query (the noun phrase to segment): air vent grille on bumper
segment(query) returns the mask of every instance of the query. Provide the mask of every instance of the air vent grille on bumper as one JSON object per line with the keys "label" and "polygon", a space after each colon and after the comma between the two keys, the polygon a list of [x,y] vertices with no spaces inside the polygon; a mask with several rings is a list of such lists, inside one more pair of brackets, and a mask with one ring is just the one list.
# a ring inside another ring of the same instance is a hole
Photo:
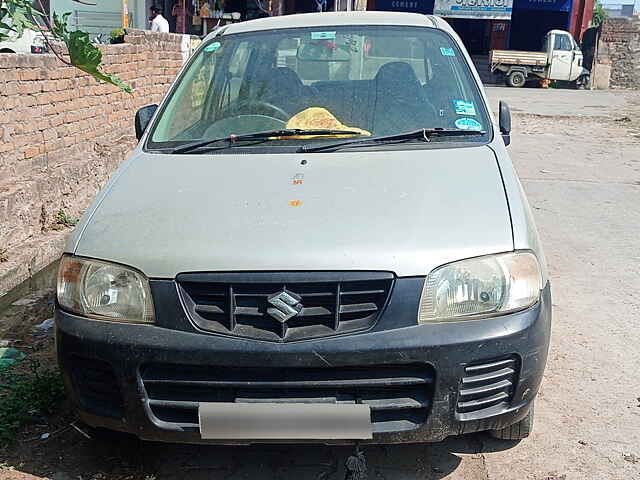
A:
{"label": "air vent grille on bumper", "polygon": [[117,418],[121,418],[123,414],[123,399],[117,379],[112,368],[108,363],[98,360],[74,356],[72,362],[72,380],[82,409],[93,414]]}
{"label": "air vent grille on bumper", "polygon": [[364,403],[370,405],[374,432],[396,432],[416,429],[425,422],[433,394],[434,374],[432,369],[425,365],[379,366],[332,368],[250,368],[204,367],[149,364],[141,370],[142,379],[151,412],[160,421],[185,429],[198,429],[198,402],[208,402],[329,403]]}
{"label": "air vent grille on bumper", "polygon": [[178,277],[179,290],[189,315],[196,325],[204,330],[249,338],[279,342],[315,338],[366,329],[373,325],[386,304],[393,282],[393,275],[382,272],[362,273],[350,276],[355,280],[344,279],[346,274],[316,274],[324,281],[304,281],[305,276],[299,274],[253,275],[249,278],[229,282],[216,280],[216,275],[185,274]]}
{"label": "air vent grille on bumper", "polygon": [[509,357],[480,364],[476,364],[465,367],[465,375],[462,379],[458,397],[457,412],[463,414],[482,411],[486,409],[504,406],[512,401],[518,375],[519,365],[516,357]]}

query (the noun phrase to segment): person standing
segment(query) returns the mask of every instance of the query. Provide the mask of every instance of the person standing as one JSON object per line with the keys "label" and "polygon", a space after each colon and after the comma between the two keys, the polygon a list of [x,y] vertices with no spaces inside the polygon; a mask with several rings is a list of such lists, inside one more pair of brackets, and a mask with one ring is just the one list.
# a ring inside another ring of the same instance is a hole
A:
{"label": "person standing", "polygon": [[161,7],[153,6],[150,8],[151,14],[150,18],[151,22],[151,31],[163,32],[168,33],[169,31],[169,24],[167,20],[163,17]]}
{"label": "person standing", "polygon": [[176,19],[176,33],[188,33],[189,17],[192,15],[187,4],[186,0],[176,0],[172,10],[172,14]]}

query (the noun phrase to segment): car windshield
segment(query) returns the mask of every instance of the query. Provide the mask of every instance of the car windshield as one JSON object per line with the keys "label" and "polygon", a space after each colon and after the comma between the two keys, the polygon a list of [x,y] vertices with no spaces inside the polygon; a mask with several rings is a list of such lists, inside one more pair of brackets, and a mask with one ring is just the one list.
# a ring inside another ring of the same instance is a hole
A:
{"label": "car windshield", "polygon": [[440,128],[485,131],[484,135],[457,137],[442,136],[438,141],[463,142],[487,141],[491,133],[491,126],[480,92],[462,53],[451,36],[440,30],[424,27],[341,26],[337,27],[284,29],[219,36],[207,42],[194,57],[176,85],[154,124],[147,144],[148,148],[173,148],[198,141],[257,132],[267,132],[284,129],[349,130],[349,134],[300,135],[270,138],[260,144],[260,148],[323,141],[332,138],[339,142],[349,137],[387,136],[424,128]]}

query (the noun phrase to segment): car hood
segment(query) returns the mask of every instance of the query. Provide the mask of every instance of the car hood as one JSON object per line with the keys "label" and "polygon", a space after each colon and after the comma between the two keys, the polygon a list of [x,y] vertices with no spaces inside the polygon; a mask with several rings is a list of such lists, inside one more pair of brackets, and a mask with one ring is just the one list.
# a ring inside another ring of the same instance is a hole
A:
{"label": "car hood", "polygon": [[393,271],[398,276],[424,275],[437,266],[458,259],[512,250],[513,244],[509,210],[495,154],[487,146],[459,148],[291,154],[170,155],[135,153],[83,223],[75,237],[75,254],[117,262],[135,267],[151,278],[173,278],[180,272],[203,271],[363,270]]}

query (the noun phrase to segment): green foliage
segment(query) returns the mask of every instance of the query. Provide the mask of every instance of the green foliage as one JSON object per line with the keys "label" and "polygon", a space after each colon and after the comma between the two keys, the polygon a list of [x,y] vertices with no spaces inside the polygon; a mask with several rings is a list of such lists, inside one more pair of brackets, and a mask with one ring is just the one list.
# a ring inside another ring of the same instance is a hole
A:
{"label": "green foliage", "polygon": [[100,66],[102,59],[102,53],[96,46],[92,44],[88,33],[78,30],[69,32],[67,28],[68,17],[71,13],[67,12],[60,17],[54,13],[53,18],[52,32],[55,37],[61,39],[67,46],[71,63],[81,70],[91,75],[95,78],[111,84],[131,94],[132,90],[129,86],[123,83],[121,79],[114,75],[107,74],[100,71]]}
{"label": "green foliage", "polygon": [[7,249],[5,248],[0,248],[0,263],[3,263],[8,261]]}
{"label": "green foliage", "polygon": [[33,8],[31,4],[28,0],[3,0],[0,10],[0,41],[6,40],[12,36],[19,38],[25,29],[40,30],[35,20],[38,17],[45,17],[43,13]]}
{"label": "green foliage", "polygon": [[[67,12],[60,17],[54,12],[53,17],[53,22],[47,34],[54,39],[66,44],[69,55],[69,62],[56,52],[52,52],[63,61],[91,75],[98,80],[109,83],[131,94],[133,90],[116,76],[101,72],[102,53],[90,40],[89,34],[80,30],[71,31],[67,29],[68,18],[71,13]],[[41,31],[35,19],[39,17],[44,21],[48,21],[46,15],[32,7],[30,0],[0,0],[0,42],[14,36],[19,38],[25,29]]]}
{"label": "green foliage", "polygon": [[60,209],[56,216],[56,225],[67,227],[73,227],[80,221],[76,218],[69,217],[64,210]]}
{"label": "green foliage", "polygon": [[115,40],[125,36],[126,34],[126,30],[122,28],[116,28],[111,31],[109,36],[110,40]]}
{"label": "green foliage", "polygon": [[21,370],[17,364],[0,370],[0,445],[11,444],[15,439],[16,435],[23,426],[33,422],[35,416],[52,414],[55,410],[64,396],[64,389],[61,374],[57,371],[44,369],[37,361],[27,360],[28,366],[27,371]]}
{"label": "green foliage", "polygon": [[592,18],[592,23],[595,27],[601,25],[608,16],[608,14],[605,10],[602,4],[598,2],[595,3]]}

